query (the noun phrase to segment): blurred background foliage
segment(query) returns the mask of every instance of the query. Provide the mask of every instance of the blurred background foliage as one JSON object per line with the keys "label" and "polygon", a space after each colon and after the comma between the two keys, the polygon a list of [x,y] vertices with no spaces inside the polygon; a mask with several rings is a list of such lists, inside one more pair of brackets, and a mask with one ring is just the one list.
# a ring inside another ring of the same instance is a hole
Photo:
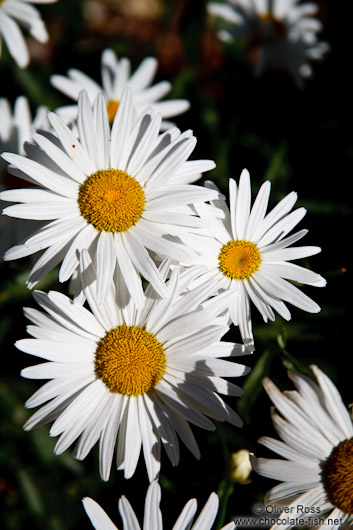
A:
{"label": "blurred background foliage", "polygon": [[[308,373],[308,365],[318,364],[337,384],[347,405],[352,401],[351,371],[348,367],[350,333],[351,253],[352,202],[349,189],[353,174],[352,83],[347,47],[351,16],[334,0],[319,0],[319,16],[325,28],[320,37],[330,44],[331,49],[322,63],[314,65],[315,77],[308,81],[305,90],[299,90],[285,73],[271,71],[256,81],[252,76],[244,49],[237,43],[224,45],[217,39],[215,22],[208,18],[203,0],[59,0],[56,4],[39,6],[51,38],[44,46],[27,37],[32,60],[27,70],[19,70],[4,48],[0,63],[2,97],[8,97],[12,104],[18,95],[27,94],[34,112],[38,105],[45,105],[52,110],[69,101],[49,84],[53,73],[65,74],[70,67],[78,68],[100,82],[100,59],[102,51],[108,47],[131,59],[134,69],[146,55],[156,56],[160,64],[156,80],[168,79],[174,85],[169,98],[188,98],[192,109],[175,119],[181,130],[192,128],[198,139],[192,158],[213,158],[218,166],[205,177],[214,180],[226,195],[229,176],[238,179],[244,166],[251,172],[254,194],[265,179],[272,181],[271,206],[292,190],[298,191],[298,204],[309,211],[299,227],[310,229],[303,244],[322,246],[322,253],[305,261],[305,265],[326,277],[328,282],[325,289],[304,288],[305,292],[322,306],[321,314],[311,315],[292,307],[292,321],[286,323],[278,316],[274,323],[264,324],[254,309],[253,315],[256,352],[242,361],[253,370],[243,381],[244,397],[227,399],[245,421],[242,430],[220,423],[212,434],[193,427],[201,449],[201,461],[196,461],[182,446],[180,466],[172,468],[164,453],[162,457],[162,510],[166,529],[171,527],[188,498],[196,497],[201,508],[211,491],[219,492],[221,505],[218,528],[234,515],[250,514],[254,503],[263,501],[264,494],[275,482],[252,474],[247,485],[233,484],[229,472],[230,455],[242,447],[265,457],[268,453],[255,442],[260,436],[274,434],[270,419],[270,403],[261,386],[261,379],[268,374],[282,389],[290,388],[287,369]],[[125,494],[142,520],[144,498],[148,483],[142,459],[133,478],[127,481],[114,469],[109,483],[102,483],[98,473],[97,446],[83,462],[75,461],[69,450],[59,457],[53,454],[55,440],[48,437],[48,426],[26,434],[21,427],[29,415],[23,404],[41,383],[22,379],[19,374],[32,361],[12,344],[25,336],[25,321],[21,308],[34,304],[24,282],[30,266],[30,258],[1,264],[0,329],[2,364],[0,386],[1,408],[0,489],[2,529],[32,528],[54,530],[90,528],[90,524],[80,503],[83,496],[90,496],[99,502],[116,524],[120,523],[117,506],[120,495]],[[66,291],[67,285],[58,284],[56,270],[37,287]],[[225,339],[238,341],[241,335],[233,327]]]}

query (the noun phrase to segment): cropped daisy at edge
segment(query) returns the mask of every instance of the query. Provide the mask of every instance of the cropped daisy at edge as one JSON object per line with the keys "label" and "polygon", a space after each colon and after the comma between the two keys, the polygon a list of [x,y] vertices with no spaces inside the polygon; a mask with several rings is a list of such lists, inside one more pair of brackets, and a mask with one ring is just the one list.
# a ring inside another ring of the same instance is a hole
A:
{"label": "cropped daisy at edge", "polygon": [[[282,393],[267,377],[263,380],[264,387],[275,407],[272,413],[273,424],[281,440],[263,436],[258,442],[283,458],[278,459],[250,457],[254,470],[259,474],[282,482],[267,492],[265,499],[266,504],[287,506],[292,519],[306,519],[306,525],[335,530],[340,527],[348,529],[353,527],[353,429],[352,420],[335,385],[317,366],[310,366],[317,382],[306,376],[295,373],[288,373],[296,389]],[[281,524],[272,526],[272,530],[285,530],[294,526],[290,521],[285,525],[282,518]],[[311,522],[316,517],[316,523]]]}
{"label": "cropped daisy at edge", "polygon": [[[142,447],[150,482],[157,477],[160,469],[161,442],[173,466],[179,463],[179,437],[197,459],[201,456],[189,423],[207,430],[215,430],[214,424],[209,418],[230,423],[238,427],[242,425],[240,418],[218,395],[241,396],[241,388],[222,378],[243,376],[250,370],[243,365],[219,358],[245,355],[244,346],[230,342],[221,342],[221,338],[229,329],[223,294],[216,303],[208,304],[201,289],[197,292],[184,292],[190,280],[190,273],[180,274],[177,267],[166,284],[167,298],[161,299],[150,284],[147,289],[144,305],[138,310],[124,286],[117,268],[103,304],[98,304],[96,295],[97,277],[95,268],[87,252],[83,250],[81,258],[86,297],[91,311],[58,292],[34,292],[34,298],[45,312],[27,308],[24,313],[34,323],[26,328],[33,338],[20,340],[15,344],[21,351],[43,358],[46,362],[26,368],[20,374],[31,379],[50,379],[25,403],[28,408],[42,406],[26,423],[25,430],[53,421],[50,436],[60,436],[54,450],[59,455],[78,439],[74,454],[79,460],[83,460],[99,439],[100,472],[103,479],[108,480],[117,438],[116,468],[124,471],[125,478],[129,478],[134,474]],[[160,266],[159,273],[165,279],[170,266],[166,259]]]}
{"label": "cropped daisy at edge", "polygon": [[[197,499],[191,499],[187,502],[174,525],[172,530],[211,530],[217,514],[219,503],[218,494],[212,493],[196,520],[194,521],[195,514],[197,509]],[[163,530],[163,525],[162,514],[159,506],[161,498],[161,489],[157,481],[153,481],[148,488],[145,500],[145,510],[143,522],[143,530]],[[106,513],[99,504],[89,497],[84,497],[83,502],[84,508],[92,523],[96,530],[118,530]],[[124,530],[142,530],[136,516],[127,498],[123,495],[119,500],[119,510],[123,523]],[[229,523],[220,530],[235,530],[235,523]]]}
{"label": "cropped daisy at edge", "polygon": [[[77,269],[81,250],[86,247],[94,254],[98,276],[98,300],[103,300],[116,268],[120,269],[122,278],[137,305],[143,305],[143,293],[141,276],[151,283],[160,296],[166,296],[166,289],[149,251],[161,258],[169,256],[176,262],[190,262],[195,252],[180,241],[180,234],[205,226],[195,213],[193,204],[217,198],[217,191],[189,184],[216,165],[210,160],[187,161],[197,142],[190,130],[182,133],[175,127],[159,135],[161,115],[147,108],[136,122],[133,118],[131,90],[126,88],[111,129],[103,96],[98,94],[92,110],[86,91],[80,94],[78,116],[79,140],[55,113],[49,113],[49,120],[56,135],[33,134],[36,145],[26,144],[27,158],[13,153],[4,153],[3,158],[11,164],[9,171],[37,185],[37,189],[7,190],[0,195],[1,200],[23,203],[9,206],[3,213],[12,217],[50,221],[33,235],[7,251],[4,260],[18,259],[46,249],[31,270],[27,283],[30,288],[48,272],[62,261],[58,278],[62,282],[70,279]],[[76,288],[81,293],[79,280]]]}
{"label": "cropped daisy at edge", "polygon": [[[327,283],[320,275],[288,261],[307,257],[318,253],[321,249],[315,246],[292,247],[307,233],[305,229],[288,236],[290,232],[300,221],[306,213],[304,207],[291,211],[297,199],[297,194],[292,192],[279,202],[270,212],[266,214],[271,186],[268,180],[261,187],[251,208],[251,185],[249,172],[245,169],[240,176],[239,187],[233,179],[229,179],[229,209],[223,199],[213,201],[213,205],[224,211],[224,219],[212,213],[212,209],[197,205],[198,214],[209,224],[205,234],[181,236],[184,242],[199,254],[191,265],[198,271],[198,277],[189,288],[202,288],[207,291],[209,296],[223,290],[231,290],[234,294],[229,299],[229,311],[232,322],[240,328],[242,339],[251,351],[254,347],[250,308],[250,301],[254,304],[261,314],[265,322],[275,319],[274,309],[287,321],[292,317],[284,302],[288,302],[305,311],[313,313],[320,311],[320,307],[290,281],[294,281],[320,288]],[[207,182],[206,186],[217,189],[213,182]]]}
{"label": "cropped daisy at edge", "polygon": [[[12,109],[9,101],[5,98],[0,98],[0,154],[4,151],[11,151],[23,155],[25,154],[23,146],[25,141],[29,141],[34,131],[39,129],[49,131],[49,123],[47,117],[48,110],[43,106],[38,107],[33,119],[28,99],[24,96],[18,96],[15,101]],[[5,251],[26,235],[30,235],[36,229],[35,222],[31,222],[15,219],[0,215],[0,255],[2,256]],[[6,189],[16,187],[23,186],[25,182],[17,179],[8,173],[8,164],[0,158],[0,192]],[[7,204],[0,200],[0,211]]]}
{"label": "cropped daisy at edge", "polygon": [[235,39],[244,38],[249,52],[249,58],[253,65],[255,76],[259,76],[268,70],[286,71],[291,75],[298,87],[302,88],[304,84],[303,80],[312,76],[313,71],[310,62],[314,60],[321,60],[329,48],[327,42],[319,42],[317,35],[322,29],[322,23],[315,16],[318,10],[318,5],[313,2],[300,2],[296,0],[228,0],[224,2],[209,2],[208,9],[211,15],[221,18],[228,26],[219,32],[219,37],[226,42],[231,42]]}
{"label": "cropped daisy at edge", "polygon": [[56,2],[58,0],[0,0],[0,56],[1,54],[1,40],[4,39],[10,54],[15,60],[20,68],[24,68],[28,66],[30,59],[26,43],[24,38],[19,28],[19,24],[25,27],[29,31],[30,35],[40,42],[44,43],[48,41],[48,34],[44,23],[41,18],[39,11],[33,6],[29,4],[35,3],[44,4]]}
{"label": "cropped daisy at edge", "polygon": [[[103,93],[107,107],[109,122],[113,121],[121,100],[124,89],[128,86],[132,92],[134,113],[136,117],[149,106],[162,115],[161,129],[164,130],[173,125],[171,122],[165,121],[166,118],[174,117],[188,110],[190,103],[184,99],[179,99],[160,101],[171,91],[171,84],[167,81],[162,81],[150,86],[156,74],[158,63],[154,57],[145,57],[133,74],[131,74],[131,61],[125,57],[118,59],[114,51],[110,49],[105,49],[102,54],[101,64],[102,76],[102,86],[81,71],[73,68],[69,70],[67,77],[56,74],[51,77],[51,84],[76,102],[81,90],[86,90],[92,105],[98,93]],[[70,123],[77,118],[77,102],[75,104],[58,108],[56,112],[66,123]]]}

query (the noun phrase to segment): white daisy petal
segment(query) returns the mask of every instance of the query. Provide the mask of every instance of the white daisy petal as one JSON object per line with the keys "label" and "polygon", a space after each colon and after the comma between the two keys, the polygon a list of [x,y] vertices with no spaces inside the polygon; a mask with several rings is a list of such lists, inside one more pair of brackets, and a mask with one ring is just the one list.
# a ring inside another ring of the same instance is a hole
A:
{"label": "white daisy petal", "polygon": [[92,524],[96,530],[116,530],[115,526],[111,520],[100,506],[100,505],[93,500],[88,497],[85,497],[82,502],[83,502],[84,508]]}
{"label": "white daisy petal", "polygon": [[190,499],[185,505],[176,522],[172,529],[173,530],[184,530],[190,526],[192,522],[196,512],[197,508],[197,503],[196,499]]}
{"label": "white daisy petal", "polygon": [[119,108],[114,120],[111,133],[111,151],[110,160],[112,167],[118,167],[124,169],[126,168],[129,155],[129,150],[128,148],[130,140],[130,135],[128,131],[129,124],[132,120],[132,97],[130,89],[125,89]]}
{"label": "white daisy petal", "polygon": [[[197,508],[197,503],[196,499],[191,499],[187,502],[174,525],[172,530],[210,530],[216,517],[219,504],[217,493],[212,493],[194,524],[192,524]],[[159,506],[161,499],[161,489],[157,481],[153,481],[150,485],[146,493],[144,514],[143,521],[143,530],[163,530],[162,514]],[[83,500],[85,510],[96,530],[117,530],[102,508],[90,498],[85,497]],[[123,530],[141,530],[138,520],[131,505],[124,495],[119,500],[119,510],[123,523]],[[234,530],[235,526],[232,522],[221,528],[221,530]]]}
{"label": "white daisy petal", "polygon": [[156,530],[163,530],[162,515],[159,506],[161,499],[161,488],[157,482],[153,481],[147,491],[145,502],[145,506],[143,528],[147,530],[148,528],[152,528]]}
{"label": "white daisy petal", "polygon": [[141,530],[140,526],[131,506],[128,500],[123,496],[119,499],[119,511],[121,515],[123,522],[123,530]]}
{"label": "white daisy petal", "polygon": [[214,521],[218,511],[219,501],[218,497],[216,493],[212,493],[209,498],[203,509],[197,519],[193,525],[193,530],[203,530],[211,527]]}

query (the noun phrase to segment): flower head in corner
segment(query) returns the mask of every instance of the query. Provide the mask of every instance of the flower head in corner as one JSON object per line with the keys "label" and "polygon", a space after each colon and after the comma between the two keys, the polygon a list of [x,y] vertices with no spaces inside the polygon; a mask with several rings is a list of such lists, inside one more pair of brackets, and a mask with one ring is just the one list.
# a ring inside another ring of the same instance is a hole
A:
{"label": "flower head in corner", "polygon": [[322,28],[322,24],[315,16],[319,6],[312,2],[300,2],[296,0],[227,0],[227,2],[212,2],[208,3],[208,9],[211,14],[225,21],[229,28],[221,30],[218,35],[223,41],[230,42],[237,38],[245,38],[249,49],[249,56],[253,64],[255,76],[259,76],[268,70],[275,70],[286,71],[292,76],[298,87],[303,88],[304,84],[303,80],[312,76],[311,60],[321,60],[329,48],[327,43],[318,41],[317,34]]}
{"label": "flower head in corner", "polygon": [[24,38],[19,28],[18,23],[28,29],[31,36],[43,43],[47,42],[49,37],[44,23],[41,18],[39,11],[35,7],[30,4],[35,3],[53,3],[58,0],[0,0],[0,54],[1,52],[1,39],[3,38],[6,43],[10,54],[15,60],[20,68],[24,68],[28,66],[30,59],[26,43]]}
{"label": "flower head in corner", "polygon": [[[249,370],[244,365],[219,358],[245,355],[244,346],[219,340],[229,330],[227,314],[224,307],[224,296],[219,298],[219,305],[204,302],[203,292],[184,292],[190,278],[188,273],[179,275],[179,269],[174,269],[166,285],[167,299],[160,298],[150,284],[146,290],[144,305],[138,310],[124,286],[117,268],[115,282],[111,283],[104,304],[98,304],[96,293],[97,284],[95,268],[86,250],[82,254],[82,263],[85,294],[91,311],[57,292],[35,292],[34,297],[45,312],[27,308],[25,314],[34,323],[27,328],[33,338],[18,341],[16,345],[22,351],[46,359],[45,363],[26,368],[21,372],[24,377],[36,379],[51,379],[26,402],[27,408],[43,405],[26,423],[25,430],[55,420],[50,431],[50,436],[60,436],[54,450],[58,454],[62,453],[79,437],[74,455],[82,461],[99,439],[100,450],[100,472],[103,479],[108,481],[117,437],[117,468],[123,470],[126,479],[134,474],[142,447],[150,482],[157,477],[160,469],[161,442],[172,464],[177,465],[179,461],[178,435],[195,457],[200,458],[199,449],[188,422],[208,430],[215,430],[211,418],[241,427],[242,422],[235,412],[218,395],[238,396],[242,394],[241,388],[222,378],[244,376]],[[170,268],[166,259],[158,269],[164,280]]]}
{"label": "flower head in corner", "polygon": [[[194,519],[197,508],[197,503],[196,499],[190,499],[184,507],[173,527],[173,530],[211,530],[217,514],[219,503],[218,494],[212,493],[209,497],[204,507],[195,521]],[[161,498],[161,489],[157,481],[153,481],[148,488],[145,500],[145,509],[143,525],[143,530],[163,530],[162,514],[159,506]],[[117,530],[113,523],[101,506],[89,497],[84,497],[83,502],[84,508],[93,525],[96,530]],[[124,530],[141,530],[138,520],[129,502],[124,495],[119,500],[119,510],[124,526]],[[229,523],[220,530],[235,530],[235,523]]]}
{"label": "flower head in corner", "polygon": [[[47,117],[47,109],[43,106],[39,107],[36,112],[33,119],[28,100],[25,96],[19,96],[15,101],[12,111],[10,103],[6,98],[0,98],[0,153],[7,151],[11,151],[23,155],[25,154],[23,146],[25,141],[29,141],[34,131],[40,129],[45,131],[49,131],[49,123]],[[0,254],[3,255],[4,251],[21,239],[27,234],[29,236],[35,228],[32,223],[30,223],[0,215]],[[0,191],[10,188],[19,188],[27,183],[14,177],[7,172],[8,164],[0,158]],[[6,203],[0,200],[0,211],[6,206]]]}
{"label": "flower head in corner", "polygon": [[120,103],[124,89],[128,86],[132,90],[134,114],[137,118],[147,107],[151,107],[162,115],[161,129],[164,130],[174,124],[164,120],[178,115],[188,110],[190,105],[187,100],[181,99],[160,101],[171,89],[171,84],[167,81],[161,81],[154,85],[151,84],[156,74],[158,63],[154,57],[146,57],[131,76],[131,61],[125,57],[118,59],[114,51],[110,49],[105,49],[102,54],[101,64],[102,74],[102,86],[82,72],[76,69],[69,69],[67,77],[56,74],[51,77],[52,84],[67,96],[75,101],[74,105],[64,106],[57,109],[58,115],[68,124],[77,118],[77,106],[76,101],[81,90],[86,90],[92,105],[98,93],[103,93],[107,108],[109,120],[112,123]]}
{"label": "flower head in corner", "polygon": [[[254,350],[254,345],[250,309],[250,301],[254,304],[261,314],[265,322],[275,319],[274,309],[287,321],[292,316],[284,302],[288,302],[308,312],[315,313],[321,310],[319,306],[288,280],[318,287],[324,286],[326,282],[321,276],[310,270],[289,262],[290,260],[304,258],[318,253],[321,249],[315,246],[291,247],[306,234],[308,230],[301,230],[289,236],[289,232],[297,225],[306,213],[304,207],[291,211],[297,199],[297,194],[292,192],[280,201],[270,212],[266,214],[270,192],[270,181],[265,182],[261,187],[254,203],[251,208],[251,186],[249,172],[244,170],[241,175],[238,187],[233,179],[229,179],[229,192],[230,210],[222,199],[213,202],[215,210],[198,205],[198,213],[207,223],[210,234],[181,236],[185,243],[197,251],[198,256],[192,263],[199,275],[189,288],[203,287],[209,294],[231,289],[235,296],[229,298],[230,318],[235,325],[239,326],[243,342],[250,350]],[[218,213],[221,208],[224,212],[224,219],[220,218]],[[215,185],[211,182],[205,184],[215,190]]]}
{"label": "flower head in corner", "polygon": [[[305,524],[312,526],[309,517],[319,513],[321,522],[314,525],[318,528],[351,528],[353,524],[353,429],[352,420],[337,389],[329,378],[317,366],[311,366],[317,382],[306,376],[290,372],[289,376],[296,389],[283,393],[266,377],[264,381],[264,387],[275,407],[272,416],[274,426],[281,440],[263,436],[258,442],[283,458],[277,459],[251,457],[252,466],[257,473],[282,482],[267,492],[265,501],[272,505],[289,506],[292,522],[296,517],[306,519]],[[287,525],[273,526],[272,530],[292,528],[289,520]]]}
{"label": "flower head in corner", "polygon": [[[131,91],[126,88],[111,130],[103,97],[98,95],[92,108],[86,92],[82,92],[79,99],[78,130],[79,138],[53,113],[49,113],[49,119],[56,135],[33,134],[34,144],[26,144],[27,157],[11,153],[3,153],[3,158],[11,164],[8,170],[37,185],[37,189],[6,190],[0,196],[4,200],[21,203],[7,207],[3,213],[12,217],[49,221],[33,235],[7,251],[4,260],[18,259],[46,249],[33,267],[27,282],[30,288],[49,271],[60,263],[59,280],[63,282],[71,278],[78,268],[80,251],[85,248],[94,253],[98,277],[98,301],[103,300],[116,268],[121,269],[122,277],[137,305],[143,305],[143,293],[141,277],[150,282],[161,296],[166,296],[166,289],[149,251],[160,257],[171,256],[175,262],[189,262],[195,253],[179,240],[180,234],[205,225],[195,214],[193,203],[216,198],[219,192],[190,184],[204,172],[216,166],[211,160],[186,161],[197,143],[191,131],[181,133],[175,127],[159,135],[161,115],[148,108],[136,123],[133,119]],[[77,284],[78,293],[82,292],[79,280]]]}

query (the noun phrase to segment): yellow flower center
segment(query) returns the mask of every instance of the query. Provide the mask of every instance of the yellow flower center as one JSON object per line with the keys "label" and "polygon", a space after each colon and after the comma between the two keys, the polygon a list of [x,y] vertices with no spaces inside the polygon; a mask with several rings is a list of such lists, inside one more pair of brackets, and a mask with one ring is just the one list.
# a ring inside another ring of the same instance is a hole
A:
{"label": "yellow flower center", "polygon": [[132,177],[122,170],[109,169],[98,171],[86,179],[79,189],[78,202],[81,215],[100,232],[104,231],[113,232],[123,232],[127,230],[139,220],[143,211],[145,203],[145,198],[143,189],[136,179]]}
{"label": "yellow flower center", "polygon": [[344,512],[349,514],[353,514],[353,439],[349,439],[343,441],[334,448],[324,464],[322,476],[325,489],[327,493],[328,497],[332,504],[340,509]]}
{"label": "yellow flower center", "polygon": [[119,106],[120,102],[117,100],[109,100],[107,104],[107,111],[109,122],[111,123],[113,122]]}
{"label": "yellow flower center", "polygon": [[165,371],[166,363],[166,358],[163,347],[152,334],[137,326],[128,326],[124,324],[109,331],[99,343],[96,351],[95,366],[96,374],[105,384],[111,392],[134,396],[146,393],[158,384]]}
{"label": "yellow flower center", "polygon": [[259,267],[262,260],[260,252],[256,244],[254,243],[243,240],[231,240],[223,246],[218,257],[219,261],[219,270],[226,276],[233,279],[240,280],[248,279]]}

